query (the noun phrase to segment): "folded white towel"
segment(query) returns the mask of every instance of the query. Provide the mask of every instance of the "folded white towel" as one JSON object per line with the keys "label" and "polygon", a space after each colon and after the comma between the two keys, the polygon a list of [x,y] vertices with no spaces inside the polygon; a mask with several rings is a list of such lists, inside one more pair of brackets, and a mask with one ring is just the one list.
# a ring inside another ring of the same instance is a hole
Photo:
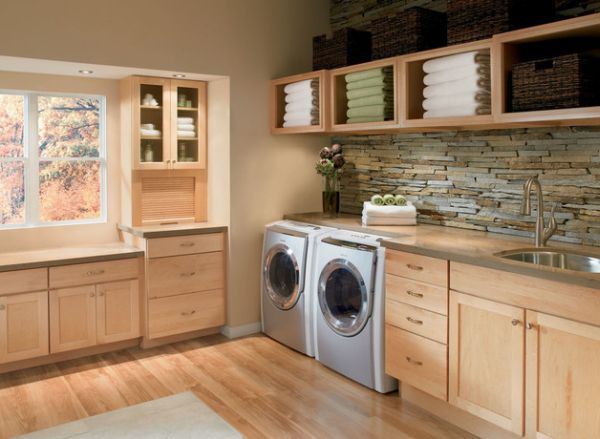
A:
{"label": "folded white towel", "polygon": [[484,66],[475,64],[470,66],[452,69],[426,74],[423,81],[425,85],[433,85],[477,75],[481,78],[490,78],[490,70],[489,66]]}
{"label": "folded white towel", "polygon": [[426,61],[423,65],[423,71],[426,73],[431,73],[451,69],[465,67],[479,63],[489,63],[490,57],[489,53],[485,53],[477,51],[472,51],[438,58]]}
{"label": "folded white towel", "polygon": [[177,129],[180,130],[189,130],[194,131],[195,129],[195,125],[193,124],[188,124],[178,123],[177,125]]}
{"label": "folded white towel", "polygon": [[430,98],[440,96],[452,95],[465,92],[465,93],[472,92],[485,92],[490,93],[490,89],[491,85],[489,79],[482,79],[477,75],[473,75],[468,77],[425,87],[423,91],[423,96],[426,98]]}
{"label": "folded white towel", "polygon": [[312,110],[306,110],[302,111],[298,111],[286,113],[284,115],[284,121],[302,120],[307,119],[311,119],[317,117],[318,119],[318,111]]}
{"label": "folded white towel", "polygon": [[300,81],[288,84],[284,88],[284,93],[289,94],[299,92],[313,91],[318,89],[318,80],[314,79],[308,79],[306,80]]}
{"label": "folded white towel", "polygon": [[287,104],[286,103],[285,110],[287,112],[301,111],[310,110],[318,110],[319,106],[318,105],[318,101],[306,101],[308,102],[301,101],[297,101],[299,102],[295,102]]}
{"label": "folded white towel", "polygon": [[491,109],[489,105],[479,104],[470,104],[472,105],[467,105],[443,108],[443,109],[425,111],[423,118],[449,117],[470,116],[487,114],[491,114]]}
{"label": "folded white towel", "polygon": [[315,118],[307,118],[305,119],[299,119],[290,121],[286,121],[282,124],[284,128],[293,127],[305,126],[318,125],[319,121]]}
{"label": "folded white towel", "polygon": [[363,204],[363,210],[362,212],[363,218],[373,218],[377,217],[388,218],[400,218],[404,219],[416,217],[416,208],[409,200],[405,206],[387,205],[375,205],[369,201],[365,201]]}
{"label": "folded white towel", "polygon": [[177,120],[178,123],[187,124],[191,124],[195,122],[193,117],[178,117]]}
{"label": "folded white towel", "polygon": [[432,97],[434,98],[424,99],[422,105],[425,110],[438,110],[450,107],[456,107],[466,105],[475,105],[480,104],[491,105],[491,95],[488,93],[483,93],[472,92],[468,93],[461,93],[452,95]]}
{"label": "folded white towel", "polygon": [[140,124],[141,129],[153,130],[155,129],[155,125],[151,123]]}
{"label": "folded white towel", "polygon": [[141,135],[144,136],[159,136],[161,135],[161,131],[159,130],[141,129]]}
{"label": "folded white towel", "polygon": [[291,103],[300,101],[302,102],[311,101],[319,98],[319,93],[315,91],[303,91],[288,94],[286,94],[285,99],[285,103]]}
{"label": "folded white towel", "polygon": [[386,225],[393,226],[412,226],[417,224],[416,217],[412,218],[376,217],[366,217],[362,216],[362,224],[368,226],[368,225],[375,226],[382,226]]}
{"label": "folded white towel", "polygon": [[184,138],[192,138],[196,137],[195,131],[185,130],[177,130],[177,137]]}

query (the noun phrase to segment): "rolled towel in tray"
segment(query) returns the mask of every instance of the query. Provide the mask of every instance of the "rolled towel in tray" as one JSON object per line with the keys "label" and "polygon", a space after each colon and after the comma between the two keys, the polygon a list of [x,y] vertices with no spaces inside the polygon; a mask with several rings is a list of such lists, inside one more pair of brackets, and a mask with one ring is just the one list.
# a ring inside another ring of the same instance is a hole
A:
{"label": "rolled towel in tray", "polygon": [[476,51],[461,53],[442,57],[426,61],[423,65],[423,71],[426,73],[430,73],[468,66],[476,64],[487,63],[489,64],[490,60],[490,55],[487,53]]}
{"label": "rolled towel in tray", "polygon": [[347,90],[351,90],[370,87],[387,85],[392,86],[393,84],[392,78],[381,75],[378,76],[362,80],[348,83],[346,87]]}
{"label": "rolled towel in tray", "polygon": [[423,91],[423,96],[426,98],[431,98],[439,96],[446,96],[460,93],[481,92],[485,92],[490,93],[491,87],[490,79],[482,79],[477,75],[473,75],[468,77],[425,87]]}
{"label": "rolled towel in tray", "polygon": [[[384,201],[382,196],[377,194],[371,197],[371,201],[370,202],[371,204],[376,206],[380,206],[384,205]],[[367,203],[369,202],[364,202]]]}
{"label": "rolled towel in tray", "polygon": [[416,208],[412,203],[408,202],[405,206],[385,205],[376,205],[371,202],[367,201],[363,203],[363,208],[362,215],[370,218],[383,217],[390,217],[408,219],[416,216]]}
{"label": "rolled towel in tray", "polygon": [[390,206],[396,205],[395,204],[395,196],[391,194],[385,194],[383,197],[384,204]]}
{"label": "rolled towel in tray", "polygon": [[473,65],[466,67],[452,69],[426,74],[423,81],[426,86],[433,85],[477,75],[481,78],[490,79],[490,70],[489,66],[485,67],[480,65]]}
{"label": "rolled towel in tray", "polygon": [[491,103],[491,95],[488,93],[481,93],[473,92],[471,93],[462,93],[453,95],[433,97],[433,98],[424,99],[422,105],[425,110],[438,110],[450,107],[454,107],[466,105],[481,104],[485,104],[489,106]]}
{"label": "rolled towel in tray", "polygon": [[288,84],[284,86],[284,93],[289,94],[299,92],[304,92],[309,91],[316,90],[318,86],[318,79],[308,79]]}
{"label": "rolled towel in tray", "polygon": [[491,108],[489,105],[477,104],[467,105],[452,107],[445,108],[437,110],[431,110],[425,111],[423,117],[426,118],[447,117],[451,117],[470,116],[491,114]]}

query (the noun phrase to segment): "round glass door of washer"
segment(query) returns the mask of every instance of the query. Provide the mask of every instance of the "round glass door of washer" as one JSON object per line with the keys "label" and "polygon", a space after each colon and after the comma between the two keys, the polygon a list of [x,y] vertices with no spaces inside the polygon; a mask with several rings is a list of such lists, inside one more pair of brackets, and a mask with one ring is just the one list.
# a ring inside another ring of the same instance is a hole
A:
{"label": "round glass door of washer", "polygon": [[299,289],[299,267],[297,259],[292,250],[287,246],[283,244],[279,244],[272,247],[269,251],[265,259],[264,274],[264,279],[265,285],[269,298],[276,307],[282,310],[287,310],[292,308],[298,300],[300,294]]}

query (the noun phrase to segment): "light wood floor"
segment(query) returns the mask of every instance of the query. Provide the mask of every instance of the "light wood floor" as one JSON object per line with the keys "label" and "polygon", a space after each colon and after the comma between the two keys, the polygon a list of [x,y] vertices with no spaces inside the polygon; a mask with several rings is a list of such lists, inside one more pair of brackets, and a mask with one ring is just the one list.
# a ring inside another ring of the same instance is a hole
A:
{"label": "light wood floor", "polygon": [[444,439],[473,437],[411,405],[400,401],[397,393],[382,395],[361,386],[324,367],[314,360],[292,351],[264,336],[254,336],[230,341],[221,336],[212,336],[149,350],[133,349],[0,375],[0,438],[6,438],[189,390],[191,390],[229,423],[249,438],[281,438],[290,437],[323,438],[393,438]]}

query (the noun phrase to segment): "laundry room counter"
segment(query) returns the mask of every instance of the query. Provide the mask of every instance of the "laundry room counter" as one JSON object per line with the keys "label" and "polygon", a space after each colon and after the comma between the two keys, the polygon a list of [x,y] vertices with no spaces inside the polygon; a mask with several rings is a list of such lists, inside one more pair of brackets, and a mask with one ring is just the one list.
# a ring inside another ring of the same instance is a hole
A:
{"label": "laundry room counter", "polygon": [[[414,226],[362,226],[360,215],[340,214],[336,217],[330,217],[320,212],[312,213],[288,214],[284,216],[285,219],[304,222],[359,232],[378,235],[384,237],[382,244],[386,248],[474,265],[528,275],[561,282],[567,282],[593,288],[600,288],[600,274],[569,271],[504,259],[494,255],[504,251],[533,247],[532,239],[504,235],[495,233],[426,224]],[[561,243],[551,243],[550,246],[555,246],[578,253],[584,252],[600,258],[600,249],[594,247]]]}

